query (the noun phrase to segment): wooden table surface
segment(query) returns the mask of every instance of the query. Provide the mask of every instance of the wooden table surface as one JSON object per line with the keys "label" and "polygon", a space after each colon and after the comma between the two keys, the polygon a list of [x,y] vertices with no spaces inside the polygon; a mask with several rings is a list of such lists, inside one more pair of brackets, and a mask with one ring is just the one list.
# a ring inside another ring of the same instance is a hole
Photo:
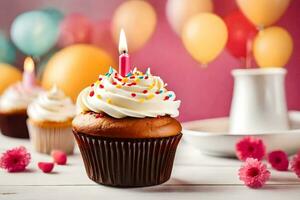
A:
{"label": "wooden table surface", "polygon": [[8,173],[0,169],[0,200],[27,200],[80,199],[89,200],[98,199],[116,199],[129,200],[168,199],[172,200],[179,199],[190,200],[195,199],[199,200],[222,199],[238,200],[279,199],[300,199],[300,180],[291,172],[278,172],[270,169],[271,173],[271,179],[265,187],[256,190],[247,188],[239,180],[237,174],[238,169],[241,164],[238,160],[204,156],[199,152],[181,141],[178,149],[171,179],[164,184],[157,186],[141,188],[129,188],[125,189],[115,188],[98,185],[87,178],[81,157],[77,148],[74,155],[68,157],[68,166],[60,166],[56,165],[52,174],[45,174],[38,170],[37,166],[37,162],[42,161],[52,161],[50,156],[34,153],[28,140],[17,139],[13,139],[0,135],[0,152],[4,152],[6,149],[21,145],[25,146],[32,153],[32,160],[27,171],[19,173]]}

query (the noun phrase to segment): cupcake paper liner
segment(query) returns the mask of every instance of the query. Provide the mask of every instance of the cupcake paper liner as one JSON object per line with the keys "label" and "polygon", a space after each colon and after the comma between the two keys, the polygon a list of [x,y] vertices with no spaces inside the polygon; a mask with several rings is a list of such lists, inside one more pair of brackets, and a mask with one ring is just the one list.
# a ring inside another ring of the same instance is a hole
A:
{"label": "cupcake paper liner", "polygon": [[17,138],[29,138],[28,130],[27,128],[26,121],[28,117],[26,113],[18,113],[12,114],[0,113],[0,129],[2,134],[6,136]]}
{"label": "cupcake paper liner", "polygon": [[39,127],[27,120],[28,130],[29,128],[30,139],[33,146],[36,151],[42,153],[46,154],[50,154],[52,150],[59,150],[63,151],[68,154],[72,154],[74,149],[74,143],[75,145],[74,138],[72,132],[72,128],[70,127]]}
{"label": "cupcake paper liner", "polygon": [[118,187],[138,187],[156,185],[166,182],[170,178],[177,146],[183,134],[162,138],[132,139],[114,138],[110,138],[98,136],[93,136],[77,132],[73,130],[74,134],[82,155],[88,177],[95,182],[100,184]]}

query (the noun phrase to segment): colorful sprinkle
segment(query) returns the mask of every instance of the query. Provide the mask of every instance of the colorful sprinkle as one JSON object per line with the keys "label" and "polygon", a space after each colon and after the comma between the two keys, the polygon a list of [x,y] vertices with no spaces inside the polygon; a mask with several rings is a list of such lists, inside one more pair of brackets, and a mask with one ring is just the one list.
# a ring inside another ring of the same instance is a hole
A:
{"label": "colorful sprinkle", "polygon": [[104,87],[101,83],[99,86],[102,90]]}
{"label": "colorful sprinkle", "polygon": [[130,79],[135,79],[135,76],[130,76]]}
{"label": "colorful sprinkle", "polygon": [[154,87],[155,84],[153,83],[147,88],[150,90]]}
{"label": "colorful sprinkle", "polygon": [[117,82],[112,82],[113,85],[117,85]]}
{"label": "colorful sprinkle", "polygon": [[131,96],[134,97],[137,95],[135,93],[131,93]]}
{"label": "colorful sprinkle", "polygon": [[145,95],[148,91],[147,90],[143,90],[143,92]]}
{"label": "colorful sprinkle", "polygon": [[94,87],[94,83],[90,85],[92,86],[90,87]]}
{"label": "colorful sprinkle", "polygon": [[138,83],[140,82],[140,79],[137,78],[136,80],[135,78],[135,82]]}
{"label": "colorful sprinkle", "polygon": [[122,81],[124,83],[126,83],[128,80],[128,78],[123,78]]}
{"label": "colorful sprinkle", "polygon": [[116,88],[121,88],[122,86],[118,84],[117,86],[116,84]]}
{"label": "colorful sprinkle", "polygon": [[143,98],[142,98],[138,100],[140,104],[141,103],[144,103],[145,99]]}
{"label": "colorful sprinkle", "polygon": [[97,80],[102,81],[102,77],[98,77],[100,78]]}
{"label": "colorful sprinkle", "polygon": [[107,101],[107,103],[111,104],[112,102],[113,101],[109,98],[105,101]]}
{"label": "colorful sprinkle", "polygon": [[145,75],[145,79],[148,79],[150,77],[146,76]]}
{"label": "colorful sprinkle", "polygon": [[133,75],[130,71],[126,76],[127,77],[129,77]]}
{"label": "colorful sprinkle", "polygon": [[93,92],[95,91],[90,91],[89,96],[92,97],[93,97],[95,93]]}
{"label": "colorful sprinkle", "polygon": [[142,76],[137,77],[140,79],[141,79],[145,78]]}
{"label": "colorful sprinkle", "polygon": [[113,69],[110,65],[109,72],[107,73],[111,74],[115,71]]}
{"label": "colorful sprinkle", "polygon": [[101,95],[98,94],[96,97],[99,99],[102,99]]}
{"label": "colorful sprinkle", "polygon": [[164,99],[164,100],[168,100],[169,98],[169,96],[165,96]]}
{"label": "colorful sprinkle", "polygon": [[170,99],[172,96],[172,94],[167,95],[169,96]]}
{"label": "colorful sprinkle", "polygon": [[145,98],[148,100],[152,99],[155,95],[154,94],[150,94]]}

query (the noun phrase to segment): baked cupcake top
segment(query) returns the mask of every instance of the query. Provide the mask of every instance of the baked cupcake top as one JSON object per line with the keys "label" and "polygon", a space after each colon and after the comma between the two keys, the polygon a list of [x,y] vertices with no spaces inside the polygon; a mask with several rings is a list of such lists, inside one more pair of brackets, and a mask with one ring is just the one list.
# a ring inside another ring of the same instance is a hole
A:
{"label": "baked cupcake top", "polygon": [[30,119],[36,121],[41,122],[64,122],[72,120],[75,115],[75,106],[70,98],[65,95],[63,91],[59,89],[55,86],[53,86],[51,90],[43,92],[28,106],[27,112]]}
{"label": "baked cupcake top", "polygon": [[0,98],[0,112],[4,112],[25,111],[30,103],[37,97],[39,93],[43,91],[41,87],[37,86],[35,86],[30,88],[24,87],[24,86],[21,81],[7,88],[4,92]]}
{"label": "baked cupcake top", "polygon": [[166,89],[167,84],[165,84],[161,78],[150,73],[150,69],[147,70],[145,74],[135,69],[124,77],[112,68],[109,71],[106,75],[100,75],[98,80],[90,86],[85,88],[79,95],[77,101],[77,112],[82,113],[91,111],[97,113],[105,113],[114,118],[120,118],[131,117],[136,118],[155,117],[168,115],[172,117],[177,117],[179,113],[178,109],[180,105],[180,101],[176,99],[175,93]]}

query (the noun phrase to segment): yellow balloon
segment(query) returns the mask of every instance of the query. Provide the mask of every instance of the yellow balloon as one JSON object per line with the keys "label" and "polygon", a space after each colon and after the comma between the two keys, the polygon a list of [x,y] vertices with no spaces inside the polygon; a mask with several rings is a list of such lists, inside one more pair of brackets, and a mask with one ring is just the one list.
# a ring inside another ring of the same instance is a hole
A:
{"label": "yellow balloon", "polygon": [[9,86],[12,84],[22,80],[22,74],[19,70],[12,66],[8,64],[2,63],[0,63],[0,94]]}
{"label": "yellow balloon", "polygon": [[270,27],[259,32],[256,37],[254,41],[253,48],[253,53],[257,63],[261,67],[284,67],[288,61],[292,53],[293,49],[293,41],[291,35],[284,29],[280,27]]}
{"label": "yellow balloon", "polygon": [[207,64],[217,57],[224,48],[227,41],[228,35],[227,29],[225,24],[221,18],[214,14],[210,13],[201,13],[194,16],[188,20],[183,29],[182,38],[185,47],[195,60],[199,61],[203,64]]}
{"label": "yellow balloon", "polygon": [[179,35],[181,35],[183,27],[186,21],[191,17],[197,14],[204,12],[212,12],[213,10],[213,4],[212,0],[168,0],[166,6],[166,12],[167,18],[171,26],[175,32]]}
{"label": "yellow balloon", "polygon": [[48,62],[45,68],[42,81],[42,86],[48,89],[54,84],[61,88],[68,95],[75,101],[78,95],[81,90],[94,82],[98,79],[99,74],[104,74],[108,71],[110,66],[114,66],[114,61],[111,56],[101,49],[98,48],[91,45],[81,44],[77,44],[65,48],[56,53]]}
{"label": "yellow balloon", "polygon": [[260,27],[263,27],[271,25],[275,23],[283,14],[289,5],[290,4],[290,0],[237,0],[237,3],[240,8],[245,15],[251,22]]}
{"label": "yellow balloon", "polygon": [[112,24],[112,31],[115,42],[118,44],[119,40],[119,34],[122,27],[125,31],[128,44],[128,48],[131,53],[139,49],[149,40],[153,33],[155,29],[156,25],[156,14],[154,9],[148,2],[139,0],[129,0],[131,1],[126,1],[119,6],[116,10],[113,17]]}

